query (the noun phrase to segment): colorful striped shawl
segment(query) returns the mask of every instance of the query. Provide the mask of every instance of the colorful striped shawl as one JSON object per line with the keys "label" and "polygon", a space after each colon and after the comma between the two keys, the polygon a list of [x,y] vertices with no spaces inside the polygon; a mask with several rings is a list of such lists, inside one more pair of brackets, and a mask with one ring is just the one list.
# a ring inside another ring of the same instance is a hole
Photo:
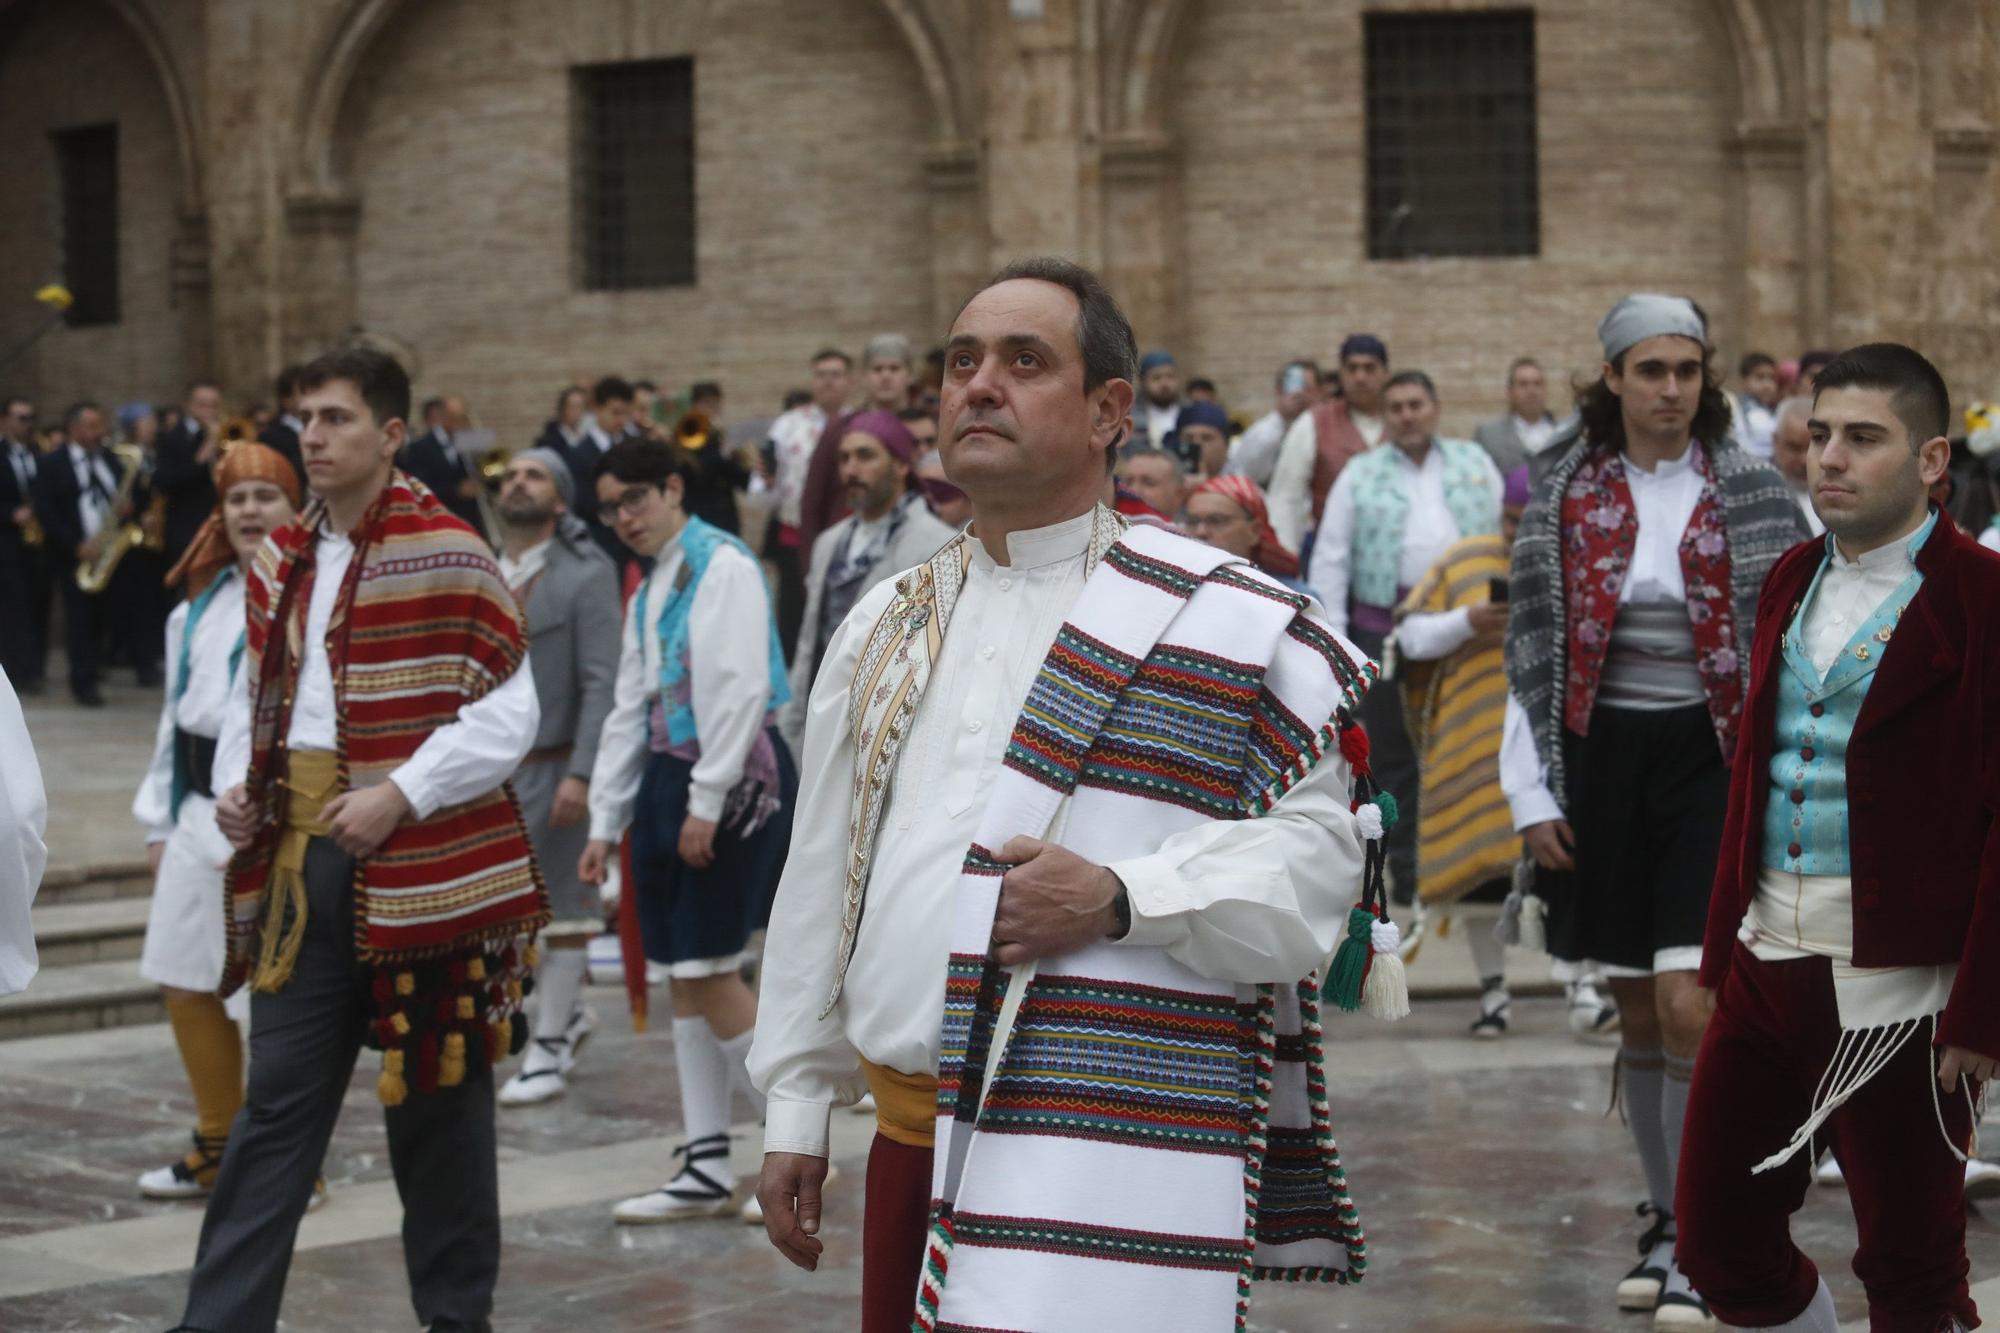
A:
{"label": "colorful striped shawl", "polygon": [[1004,869],[989,853],[1015,835],[1046,836],[1099,864],[1156,851],[1165,838],[1214,820],[1256,818],[1322,759],[1374,670],[1330,632],[1306,601],[1219,551],[1157,527],[1134,525],[1098,561],[1031,688],[957,884],[943,1009],[932,1232],[915,1315],[917,1330],[1088,1328],[1100,1332],[1241,1328],[1252,1278],[1354,1282],[1365,1270],[1365,1244],[1332,1141],[1314,983],[1242,985],[1201,976],[1159,949],[1106,943],[1010,972],[989,961],[988,945]]}
{"label": "colorful striped shawl", "polygon": [[[503,683],[523,662],[526,641],[520,611],[483,542],[420,484],[397,472],[351,536],[356,547],[330,621],[328,651],[333,674],[342,788],[357,789],[386,780],[432,732],[454,720],[459,709]],[[476,954],[484,944],[532,934],[549,919],[547,895],[510,788],[503,781],[486,795],[400,825],[375,855],[357,864],[354,890],[357,956],[366,963],[392,963]],[[285,734],[303,655],[302,639],[325,505],[315,499],[300,520],[272,535],[257,557],[247,589],[246,668],[251,682],[252,756],[248,784],[262,816],[257,839],[233,859],[227,875],[227,954],[223,993],[241,984],[258,954],[272,861],[282,815]]]}
{"label": "colorful striped shawl", "polygon": [[[1476,637],[1439,661],[1403,660],[1399,676],[1408,728],[1420,765],[1419,892],[1427,906],[1447,906],[1488,881],[1510,879],[1521,848],[1499,780],[1499,751],[1505,712],[1504,634],[1498,630]],[[1489,602],[1491,580],[1508,578],[1510,551],[1502,537],[1488,534],[1457,542],[1435,563],[1398,609],[1398,617],[1447,612]]]}

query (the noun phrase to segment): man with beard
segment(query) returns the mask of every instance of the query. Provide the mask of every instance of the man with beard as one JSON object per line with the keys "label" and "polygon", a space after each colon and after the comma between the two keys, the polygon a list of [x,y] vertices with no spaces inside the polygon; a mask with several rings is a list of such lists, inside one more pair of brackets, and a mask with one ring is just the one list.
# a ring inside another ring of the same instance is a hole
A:
{"label": "man with beard", "polygon": [[1341,396],[1321,403],[1299,417],[1287,432],[1269,488],[1272,523],[1282,544],[1298,552],[1305,536],[1319,521],[1328,494],[1348,460],[1379,444],[1384,436],[1382,397],[1388,374],[1389,355],[1384,341],[1370,334],[1353,334],[1342,343],[1338,368]]}
{"label": "man with beard", "polygon": [[559,1097],[596,1017],[579,1003],[589,938],[603,928],[595,894],[575,873],[588,838],[589,784],[604,720],[611,710],[618,659],[621,610],[616,571],[574,513],[574,487],[566,464],[553,450],[536,448],[511,459],[502,478],[499,509],[503,538],[498,567],[525,615],[541,718],[533,747],[512,777],[515,795],[549,890],[552,915],[537,976],[538,1014],[522,1066],[497,1094],[502,1106],[530,1105]]}
{"label": "man with beard", "polygon": [[781,715],[781,730],[796,753],[802,739],[806,700],[831,635],[868,588],[924,561],[953,535],[953,530],[933,515],[910,482],[915,442],[901,420],[889,413],[870,410],[848,419],[840,447],[841,478],[852,514],[822,533],[813,547],[807,580],[806,611],[791,669],[792,698]]}

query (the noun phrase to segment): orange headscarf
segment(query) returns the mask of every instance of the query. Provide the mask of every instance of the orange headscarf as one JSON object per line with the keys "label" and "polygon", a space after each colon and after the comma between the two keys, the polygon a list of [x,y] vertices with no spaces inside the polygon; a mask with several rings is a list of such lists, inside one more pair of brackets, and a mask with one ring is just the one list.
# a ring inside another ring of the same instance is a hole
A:
{"label": "orange headscarf", "polygon": [[[276,450],[255,441],[240,441],[228,447],[215,464],[215,485],[219,497],[225,497],[234,486],[247,481],[265,481],[283,489],[296,512],[302,505],[300,478],[288,459]],[[224,528],[221,502],[203,523],[184,554],[163,581],[170,588],[184,580],[188,597],[198,597],[222,570],[237,560]]]}
{"label": "orange headscarf", "polygon": [[1284,547],[1270,521],[1264,495],[1254,482],[1242,475],[1228,474],[1209,478],[1196,487],[1194,493],[1214,493],[1235,503],[1258,531],[1258,542],[1252,553],[1252,561],[1267,573],[1283,578],[1297,578],[1301,569],[1298,557]]}

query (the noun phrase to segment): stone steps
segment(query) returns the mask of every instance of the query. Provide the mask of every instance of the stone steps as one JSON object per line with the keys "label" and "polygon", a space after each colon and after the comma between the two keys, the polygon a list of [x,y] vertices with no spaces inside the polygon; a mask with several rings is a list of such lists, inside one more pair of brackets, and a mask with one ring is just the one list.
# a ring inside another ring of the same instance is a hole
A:
{"label": "stone steps", "polygon": [[159,1021],[165,1016],[157,985],[139,977],[137,965],[150,906],[152,876],[143,862],[50,869],[31,911],[41,968],[25,992],[0,998],[0,1040],[55,1034]]}

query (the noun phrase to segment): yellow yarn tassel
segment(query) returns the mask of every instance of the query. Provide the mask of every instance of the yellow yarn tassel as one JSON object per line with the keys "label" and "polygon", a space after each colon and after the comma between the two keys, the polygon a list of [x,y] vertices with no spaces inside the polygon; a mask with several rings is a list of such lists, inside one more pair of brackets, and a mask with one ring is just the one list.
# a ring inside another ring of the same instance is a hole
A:
{"label": "yellow yarn tassel", "polygon": [[394,1031],[399,1035],[407,1035],[410,1031],[410,1023],[408,1018],[403,1012],[399,1011],[391,1015],[389,1022]]}
{"label": "yellow yarn tassel", "polygon": [[457,1016],[462,1020],[469,1020],[475,1017],[475,1009],[473,997],[469,995],[461,995],[457,998],[456,1007]]}
{"label": "yellow yarn tassel", "polygon": [[466,1072],[466,1050],[464,1034],[452,1031],[446,1035],[439,1061],[437,1084],[442,1087],[457,1086],[463,1082]]}
{"label": "yellow yarn tassel", "polygon": [[397,1106],[403,1104],[407,1097],[408,1091],[404,1076],[405,1053],[398,1049],[384,1051],[382,1073],[378,1082],[378,1098],[386,1106]]}
{"label": "yellow yarn tassel", "polygon": [[[251,979],[252,990],[263,993],[276,993],[290,980],[303,942],[308,909],[302,871],[305,837],[288,828],[283,835],[269,875],[258,958]],[[296,859],[291,854],[293,841],[298,842]]]}
{"label": "yellow yarn tassel", "polygon": [[526,947],[523,953],[523,962],[530,971],[539,966],[541,959],[541,950],[539,944],[531,942]]}
{"label": "yellow yarn tassel", "polygon": [[489,1063],[498,1065],[508,1057],[511,1038],[511,1023],[507,1021],[487,1023],[487,1042]]}
{"label": "yellow yarn tassel", "polygon": [[475,957],[468,961],[466,968],[467,975],[470,980],[476,981],[483,980],[487,974],[483,958]]}
{"label": "yellow yarn tassel", "polygon": [[415,985],[415,979],[413,973],[405,971],[397,974],[395,980],[395,990],[398,995],[408,997],[414,993]]}

